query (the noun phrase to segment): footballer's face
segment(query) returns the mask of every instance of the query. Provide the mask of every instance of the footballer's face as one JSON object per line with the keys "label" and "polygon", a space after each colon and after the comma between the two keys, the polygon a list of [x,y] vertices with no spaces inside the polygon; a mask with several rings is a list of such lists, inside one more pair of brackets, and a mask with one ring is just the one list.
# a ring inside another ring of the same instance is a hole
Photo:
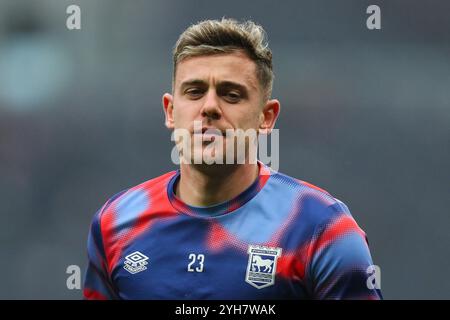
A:
{"label": "footballer's face", "polygon": [[275,100],[265,101],[263,89],[257,77],[256,64],[243,52],[191,57],[185,59],[178,63],[173,88],[173,95],[166,93],[163,97],[163,102],[166,118],[166,126],[171,129],[185,129],[193,138],[197,137],[201,139],[202,143],[196,145],[192,144],[192,151],[204,153],[207,146],[213,141],[223,140],[223,151],[221,157],[225,155],[226,147],[231,145],[230,140],[226,135],[226,130],[234,130],[239,129],[246,130],[250,129],[256,132],[266,132],[273,127],[279,111],[279,102]]}

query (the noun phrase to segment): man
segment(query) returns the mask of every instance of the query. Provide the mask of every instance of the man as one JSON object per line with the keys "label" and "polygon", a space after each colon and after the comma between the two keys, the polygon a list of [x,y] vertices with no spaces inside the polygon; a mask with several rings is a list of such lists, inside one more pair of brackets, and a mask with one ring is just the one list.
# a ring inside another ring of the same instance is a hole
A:
{"label": "man", "polygon": [[[252,139],[239,140],[239,134],[228,135],[239,130],[267,134],[273,129],[280,110],[280,102],[270,98],[273,78],[271,52],[266,43],[264,30],[252,22],[239,23],[229,19],[203,21],[188,28],[180,37],[174,49],[174,66],[172,94],[164,93],[163,100],[166,127],[186,133],[176,140],[181,159],[179,169],[123,191],[110,198],[94,217],[88,241],[89,264],[85,280],[84,295],[86,299],[380,299],[382,294],[369,282],[371,258],[365,235],[353,219],[346,205],[318,187],[276,172],[255,159],[254,153],[250,152]],[[239,157],[238,148],[245,149]]]}

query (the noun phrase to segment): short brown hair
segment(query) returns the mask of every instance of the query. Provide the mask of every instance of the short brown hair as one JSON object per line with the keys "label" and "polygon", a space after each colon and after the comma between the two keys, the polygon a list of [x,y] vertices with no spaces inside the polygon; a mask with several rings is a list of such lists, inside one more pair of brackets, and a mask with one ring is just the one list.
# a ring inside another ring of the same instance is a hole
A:
{"label": "short brown hair", "polygon": [[173,50],[173,82],[174,84],[177,64],[186,58],[195,56],[210,55],[224,53],[230,53],[242,50],[247,54],[250,59],[254,61],[257,67],[257,75],[264,93],[265,99],[268,99],[271,95],[273,81],[272,58],[272,53],[268,46],[267,36],[263,28],[250,20],[240,23],[233,19],[222,18],[221,20],[206,20],[190,26],[180,36]]}

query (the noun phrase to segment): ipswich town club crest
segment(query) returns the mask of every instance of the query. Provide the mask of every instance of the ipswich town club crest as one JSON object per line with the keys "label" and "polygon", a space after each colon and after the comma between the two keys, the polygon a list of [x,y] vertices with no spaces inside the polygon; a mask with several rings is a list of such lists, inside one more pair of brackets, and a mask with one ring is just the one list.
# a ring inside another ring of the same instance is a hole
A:
{"label": "ipswich town club crest", "polygon": [[251,245],[249,245],[248,251],[249,257],[245,281],[254,287],[259,289],[273,285],[275,282],[275,276],[277,263],[277,259],[281,256],[282,248]]}
{"label": "ipswich town club crest", "polygon": [[146,260],[150,259],[148,257],[138,251],[135,251],[125,257],[124,268],[126,270],[132,274],[134,274],[143,271],[147,269],[146,265],[149,263]]}

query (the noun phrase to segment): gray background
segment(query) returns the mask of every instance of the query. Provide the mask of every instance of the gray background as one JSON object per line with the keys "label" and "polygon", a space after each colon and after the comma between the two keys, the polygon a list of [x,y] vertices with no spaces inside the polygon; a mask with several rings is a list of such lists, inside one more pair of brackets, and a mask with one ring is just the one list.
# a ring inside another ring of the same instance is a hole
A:
{"label": "gray background", "polygon": [[[170,90],[172,46],[183,29],[199,20],[224,16],[242,19],[250,18],[263,25],[267,31],[274,56],[275,80],[273,96],[281,100],[282,110],[277,126],[280,130],[280,171],[320,186],[348,204],[355,218],[368,235],[374,262],[380,266],[382,290],[386,299],[450,299],[449,211],[450,153],[450,1],[440,1],[240,1],[114,1],[0,0],[0,299],[79,299],[82,291],[66,289],[66,266],[76,264],[84,268],[86,264],[85,244],[90,220],[97,209],[114,193],[175,168],[170,159],[170,133],[163,125],[161,94]],[[382,12],[382,30],[370,32],[366,27],[366,7],[371,4],[380,5]],[[66,29],[66,6],[77,3],[81,8],[82,30],[73,32]]]}

